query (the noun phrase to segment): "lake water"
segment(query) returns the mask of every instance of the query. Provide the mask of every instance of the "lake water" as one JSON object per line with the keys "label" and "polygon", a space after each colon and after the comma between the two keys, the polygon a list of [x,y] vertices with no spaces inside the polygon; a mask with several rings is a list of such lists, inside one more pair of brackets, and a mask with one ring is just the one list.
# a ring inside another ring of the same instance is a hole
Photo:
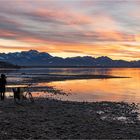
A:
{"label": "lake water", "polygon": [[[88,75],[94,74],[99,75],[109,75],[120,76],[131,77],[129,78],[123,78],[101,79],[93,79],[73,80],[61,81],[49,82],[49,83],[44,81],[36,83],[34,86],[44,87],[47,86],[52,86],[65,92],[70,94],[68,96],[64,95],[53,95],[53,98],[62,99],[60,100],[81,101],[86,101],[90,102],[101,101],[119,101],[136,102],[140,102],[140,69],[138,68],[25,68],[23,69],[18,70],[6,69],[1,69],[0,72],[6,74],[8,78],[9,85],[7,86],[10,87],[14,86],[14,80],[17,84],[18,82],[22,82],[23,79],[30,78],[38,76],[43,76],[46,74],[63,74],[68,75],[73,74],[77,75],[81,74]],[[48,96],[51,94],[49,93],[42,91],[38,92],[33,92],[34,96]],[[27,84],[29,83],[25,83],[25,85]]]}

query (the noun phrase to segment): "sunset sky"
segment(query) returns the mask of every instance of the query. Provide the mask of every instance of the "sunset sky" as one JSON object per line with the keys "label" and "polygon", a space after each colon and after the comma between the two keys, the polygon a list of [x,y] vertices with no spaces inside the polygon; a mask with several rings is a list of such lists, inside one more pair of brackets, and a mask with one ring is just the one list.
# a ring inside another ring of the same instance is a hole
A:
{"label": "sunset sky", "polygon": [[114,59],[136,60],[140,59],[140,0],[0,0],[0,52],[6,52],[4,53],[35,49],[39,51],[47,52],[55,56],[65,57],[82,56],[88,55],[95,57],[104,56],[108,56]]}

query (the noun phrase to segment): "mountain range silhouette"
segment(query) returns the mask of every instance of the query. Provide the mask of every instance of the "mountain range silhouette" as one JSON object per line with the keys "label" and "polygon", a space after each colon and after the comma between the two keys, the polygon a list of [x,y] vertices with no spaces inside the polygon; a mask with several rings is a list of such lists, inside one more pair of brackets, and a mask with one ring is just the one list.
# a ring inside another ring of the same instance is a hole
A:
{"label": "mountain range silhouette", "polygon": [[7,62],[15,65],[24,66],[60,66],[71,67],[69,66],[76,67],[84,66],[99,67],[140,67],[140,60],[136,61],[132,61],[118,60],[113,60],[110,58],[106,56],[103,56],[96,58],[88,56],[80,57],[81,56],[73,57],[63,58],[59,57],[55,57],[49,54],[50,53],[43,52],[39,52],[35,50],[30,50],[28,51],[17,52],[11,53],[0,53],[0,61],[3,62]]}

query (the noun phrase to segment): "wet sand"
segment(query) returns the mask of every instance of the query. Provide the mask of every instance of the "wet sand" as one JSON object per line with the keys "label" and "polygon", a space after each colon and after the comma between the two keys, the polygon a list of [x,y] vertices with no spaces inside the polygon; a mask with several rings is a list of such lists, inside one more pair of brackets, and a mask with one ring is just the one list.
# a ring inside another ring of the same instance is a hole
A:
{"label": "wet sand", "polygon": [[88,103],[84,102],[80,103],[76,102],[61,101],[50,99],[36,98],[34,104],[27,102],[23,103],[22,106],[18,105],[15,105],[12,99],[6,99],[4,102],[0,101],[0,133],[1,139],[61,139],[96,139],[94,138],[103,139],[116,139],[120,138],[127,139],[132,139],[140,138],[140,123],[138,115],[137,105],[133,104],[109,102],[102,102]]}

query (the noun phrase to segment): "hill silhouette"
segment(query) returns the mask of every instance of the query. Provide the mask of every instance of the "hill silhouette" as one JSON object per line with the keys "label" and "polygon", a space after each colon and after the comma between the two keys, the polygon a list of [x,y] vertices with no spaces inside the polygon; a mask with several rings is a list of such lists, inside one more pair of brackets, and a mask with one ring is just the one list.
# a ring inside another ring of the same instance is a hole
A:
{"label": "hill silhouette", "polygon": [[6,62],[4,62],[0,61],[0,68],[19,68],[19,66]]}

